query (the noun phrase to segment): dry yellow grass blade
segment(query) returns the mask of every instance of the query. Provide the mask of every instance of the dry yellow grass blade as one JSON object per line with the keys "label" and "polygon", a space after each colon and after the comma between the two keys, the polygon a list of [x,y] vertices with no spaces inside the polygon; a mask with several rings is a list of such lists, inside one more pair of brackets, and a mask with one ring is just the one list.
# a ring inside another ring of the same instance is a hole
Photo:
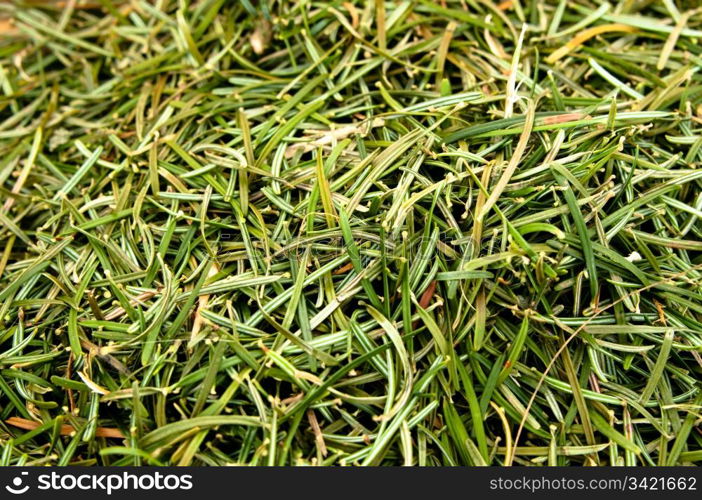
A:
{"label": "dry yellow grass blade", "polygon": [[611,24],[600,25],[585,30],[579,33],[569,41],[546,58],[547,64],[552,64],[564,57],[590,39],[596,36],[607,33],[634,33],[638,31],[636,28],[624,24],[616,23]]}

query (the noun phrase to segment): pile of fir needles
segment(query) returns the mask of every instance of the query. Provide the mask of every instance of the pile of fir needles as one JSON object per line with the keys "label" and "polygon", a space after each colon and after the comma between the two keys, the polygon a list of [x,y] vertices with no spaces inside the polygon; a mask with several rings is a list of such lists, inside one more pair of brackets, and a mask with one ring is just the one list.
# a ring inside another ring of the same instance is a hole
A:
{"label": "pile of fir needles", "polygon": [[288,1],[164,0],[19,0],[0,5],[0,465],[298,465],[674,465],[702,463],[702,43],[702,12],[695,1],[487,0]]}

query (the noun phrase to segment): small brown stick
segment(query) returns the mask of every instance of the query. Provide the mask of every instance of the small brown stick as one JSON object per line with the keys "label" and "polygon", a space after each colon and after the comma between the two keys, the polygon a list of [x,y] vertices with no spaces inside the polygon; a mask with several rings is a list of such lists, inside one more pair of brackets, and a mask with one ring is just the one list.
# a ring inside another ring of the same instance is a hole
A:
{"label": "small brown stick", "polygon": [[326,457],[328,452],[325,444],[321,429],[313,409],[309,409],[307,412],[307,416],[312,429],[315,436],[316,445],[322,456]]}
{"label": "small brown stick", "polygon": [[[38,422],[18,417],[12,417],[4,421],[8,424],[8,425],[26,430],[33,430],[37,428],[42,424]],[[119,429],[113,428],[99,427],[96,429],[95,436],[98,437],[120,439],[124,439],[125,437]],[[66,424],[62,424],[60,431],[60,435],[70,435],[77,431],[73,426]]]}

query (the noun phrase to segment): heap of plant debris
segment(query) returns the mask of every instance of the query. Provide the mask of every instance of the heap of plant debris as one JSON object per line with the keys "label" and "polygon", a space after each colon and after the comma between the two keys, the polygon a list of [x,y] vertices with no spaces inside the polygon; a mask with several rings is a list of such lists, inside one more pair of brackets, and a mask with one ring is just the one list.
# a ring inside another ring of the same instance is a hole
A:
{"label": "heap of plant debris", "polygon": [[692,1],[511,0],[281,1],[70,0],[65,2],[29,1],[0,5],[0,465],[273,464],[277,465],[677,465],[701,462],[702,286],[702,13]]}

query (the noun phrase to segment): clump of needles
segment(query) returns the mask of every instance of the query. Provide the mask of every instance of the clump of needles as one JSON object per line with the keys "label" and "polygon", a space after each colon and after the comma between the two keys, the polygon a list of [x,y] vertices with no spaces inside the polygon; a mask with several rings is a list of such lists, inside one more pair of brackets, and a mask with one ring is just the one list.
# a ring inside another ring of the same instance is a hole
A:
{"label": "clump of needles", "polygon": [[702,11],[695,1],[487,0],[264,1],[186,0],[21,0],[0,4],[0,465],[11,465],[689,465],[702,463]]}

